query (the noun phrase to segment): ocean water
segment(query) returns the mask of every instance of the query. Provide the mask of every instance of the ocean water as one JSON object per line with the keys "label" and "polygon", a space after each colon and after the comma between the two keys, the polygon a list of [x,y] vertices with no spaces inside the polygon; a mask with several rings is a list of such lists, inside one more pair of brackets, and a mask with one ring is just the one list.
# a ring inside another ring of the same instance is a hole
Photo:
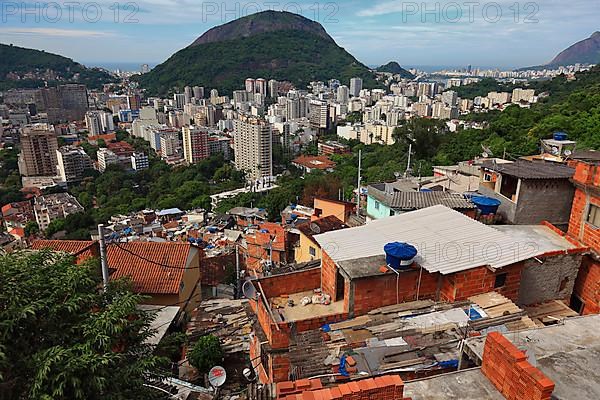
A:
{"label": "ocean water", "polygon": [[153,62],[142,62],[144,61],[138,63],[113,61],[109,62],[97,61],[92,61],[90,62],[83,62],[84,65],[88,67],[100,67],[106,69],[110,71],[114,71],[118,69],[122,71],[131,72],[137,72],[141,71],[142,64],[148,64],[150,68],[154,67],[159,63]]}

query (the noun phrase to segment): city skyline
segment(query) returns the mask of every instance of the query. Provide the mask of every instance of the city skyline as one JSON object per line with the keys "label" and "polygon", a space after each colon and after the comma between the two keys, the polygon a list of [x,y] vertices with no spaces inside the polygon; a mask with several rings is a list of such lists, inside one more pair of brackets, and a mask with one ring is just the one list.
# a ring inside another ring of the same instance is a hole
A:
{"label": "city skyline", "polygon": [[320,22],[337,43],[366,65],[378,65],[394,59],[405,66],[445,65],[450,66],[473,65],[511,68],[545,64],[560,51],[600,29],[596,24],[600,10],[600,5],[578,0],[570,2],[568,7],[556,0],[539,3],[510,1],[461,3],[444,0],[436,2],[407,2],[386,0],[369,3],[356,1],[319,3],[304,1],[290,3],[272,2],[205,2],[193,4],[178,0],[143,0],[137,2],[120,4],[107,1],[83,3],[77,8],[62,2],[53,7],[42,3],[28,4],[6,2],[2,3],[0,32],[4,43],[40,49],[69,57],[87,65],[100,65],[104,63],[161,63],[210,28],[254,12],[269,9],[286,10]]}

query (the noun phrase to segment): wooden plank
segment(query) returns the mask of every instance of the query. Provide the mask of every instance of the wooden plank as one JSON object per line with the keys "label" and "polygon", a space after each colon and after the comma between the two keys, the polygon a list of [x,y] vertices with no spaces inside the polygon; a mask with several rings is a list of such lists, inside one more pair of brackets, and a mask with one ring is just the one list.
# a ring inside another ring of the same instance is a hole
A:
{"label": "wooden plank", "polygon": [[386,314],[411,310],[416,310],[432,306],[435,303],[431,300],[420,300],[416,301],[408,302],[382,307],[378,309],[370,311],[368,314],[374,315],[375,314]]}
{"label": "wooden plank", "polygon": [[359,326],[363,326],[367,324],[367,323],[371,321],[371,317],[364,315],[366,316],[361,316],[350,320],[332,324],[329,325],[332,331],[333,330],[338,330],[352,328]]}
{"label": "wooden plank", "polygon": [[470,297],[469,300],[474,303],[485,309],[486,308],[491,307],[510,302],[510,300],[504,296],[496,292],[489,292],[486,293]]}

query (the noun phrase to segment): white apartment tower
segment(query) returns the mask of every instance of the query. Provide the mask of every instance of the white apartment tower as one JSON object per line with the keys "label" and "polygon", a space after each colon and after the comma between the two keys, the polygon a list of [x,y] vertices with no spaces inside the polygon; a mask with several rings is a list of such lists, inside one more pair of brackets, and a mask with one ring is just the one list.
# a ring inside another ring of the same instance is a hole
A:
{"label": "white apartment tower", "polygon": [[359,97],[361,91],[363,87],[363,81],[361,78],[355,77],[350,80],[350,94],[354,97]]}
{"label": "white apartment tower", "polygon": [[272,166],[272,133],[271,126],[265,121],[255,117],[241,116],[234,121],[234,141],[235,165],[238,170],[247,171],[249,179],[259,179],[265,177],[271,177],[273,173]]}

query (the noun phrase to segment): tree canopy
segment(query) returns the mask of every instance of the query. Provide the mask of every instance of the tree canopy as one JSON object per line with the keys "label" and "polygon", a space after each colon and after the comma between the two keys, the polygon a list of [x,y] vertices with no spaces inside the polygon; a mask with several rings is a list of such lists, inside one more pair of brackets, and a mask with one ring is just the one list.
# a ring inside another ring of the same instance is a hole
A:
{"label": "tree canopy", "polygon": [[112,283],[105,294],[100,291],[101,281],[96,262],[74,265],[72,256],[40,252],[27,254],[13,254],[0,257],[0,399],[146,399],[156,395],[143,385],[149,373],[162,366],[164,360],[152,354],[152,348],[143,342],[153,334],[150,324],[153,317],[137,308],[142,297],[131,292],[125,282]]}

